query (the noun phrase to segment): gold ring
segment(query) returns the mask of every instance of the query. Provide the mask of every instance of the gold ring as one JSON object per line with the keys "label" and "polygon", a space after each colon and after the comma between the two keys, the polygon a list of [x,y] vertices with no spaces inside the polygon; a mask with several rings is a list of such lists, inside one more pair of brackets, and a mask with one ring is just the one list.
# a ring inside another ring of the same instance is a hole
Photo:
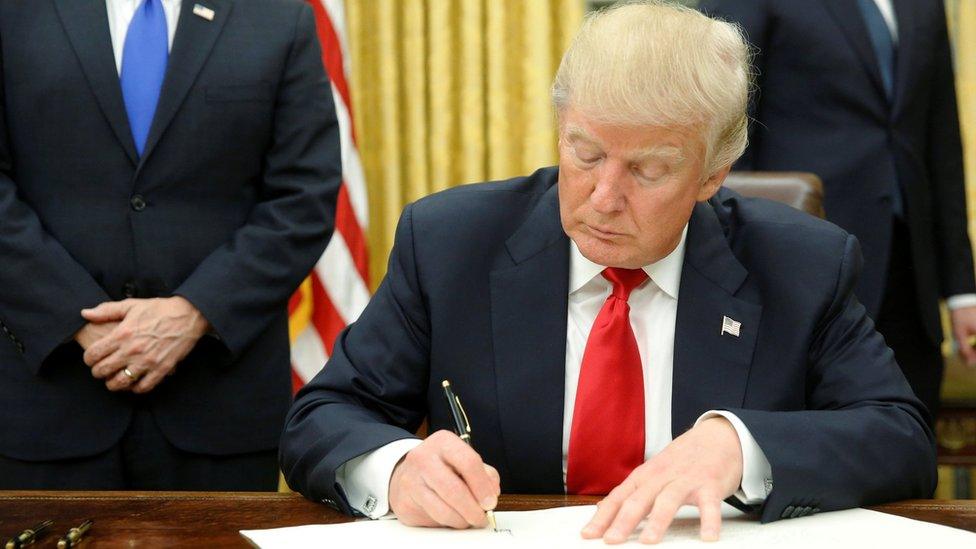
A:
{"label": "gold ring", "polygon": [[123,373],[133,381],[137,381],[138,377],[126,367],[126,368],[123,369]]}

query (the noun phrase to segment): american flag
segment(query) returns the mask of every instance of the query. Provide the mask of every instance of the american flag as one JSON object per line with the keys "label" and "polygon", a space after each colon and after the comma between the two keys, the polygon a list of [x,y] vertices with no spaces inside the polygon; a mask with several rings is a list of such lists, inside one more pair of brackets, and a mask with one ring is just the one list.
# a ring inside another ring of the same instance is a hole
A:
{"label": "american flag", "polygon": [[322,61],[331,80],[341,138],[343,179],[338,198],[335,231],[325,251],[310,274],[291,298],[289,304],[289,324],[291,340],[292,384],[296,391],[318,372],[331,354],[336,336],[349,323],[355,320],[364,308],[369,299],[368,258],[366,239],[366,229],[368,225],[368,208],[365,180],[356,142],[346,67],[349,59],[347,46],[343,0],[308,0],[314,11],[318,37],[322,48]]}

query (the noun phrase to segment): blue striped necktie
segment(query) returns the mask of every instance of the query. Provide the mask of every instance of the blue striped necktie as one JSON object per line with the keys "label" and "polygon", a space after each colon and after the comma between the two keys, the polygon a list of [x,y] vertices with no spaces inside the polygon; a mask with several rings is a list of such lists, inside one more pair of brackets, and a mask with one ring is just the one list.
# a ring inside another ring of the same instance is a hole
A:
{"label": "blue striped necktie", "polygon": [[168,60],[168,33],[166,19],[161,0],[143,0],[133,16],[125,38],[120,79],[124,103],[135,144],[139,155],[143,153],[160,94]]}

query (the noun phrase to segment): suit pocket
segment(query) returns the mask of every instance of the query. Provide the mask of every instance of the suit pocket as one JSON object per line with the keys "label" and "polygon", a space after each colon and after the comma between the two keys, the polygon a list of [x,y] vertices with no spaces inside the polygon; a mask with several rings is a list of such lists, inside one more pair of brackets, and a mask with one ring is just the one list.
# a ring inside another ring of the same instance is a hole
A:
{"label": "suit pocket", "polygon": [[206,88],[206,98],[207,102],[266,102],[272,100],[272,92],[271,85],[265,81],[253,84],[228,85],[218,86],[210,86]]}

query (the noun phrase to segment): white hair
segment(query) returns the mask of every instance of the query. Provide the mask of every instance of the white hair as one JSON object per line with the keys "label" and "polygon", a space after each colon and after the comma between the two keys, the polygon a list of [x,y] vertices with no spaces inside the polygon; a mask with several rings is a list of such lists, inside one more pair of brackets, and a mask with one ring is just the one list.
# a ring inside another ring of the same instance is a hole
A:
{"label": "white hair", "polygon": [[700,127],[705,143],[705,168],[708,176],[730,165],[742,155],[747,143],[747,103],[751,80],[749,47],[740,28],[733,24],[712,19],[693,9],[656,0],[618,4],[588,15],[563,57],[552,87],[552,100],[558,117],[569,106],[597,122],[626,126],[681,127]]}

